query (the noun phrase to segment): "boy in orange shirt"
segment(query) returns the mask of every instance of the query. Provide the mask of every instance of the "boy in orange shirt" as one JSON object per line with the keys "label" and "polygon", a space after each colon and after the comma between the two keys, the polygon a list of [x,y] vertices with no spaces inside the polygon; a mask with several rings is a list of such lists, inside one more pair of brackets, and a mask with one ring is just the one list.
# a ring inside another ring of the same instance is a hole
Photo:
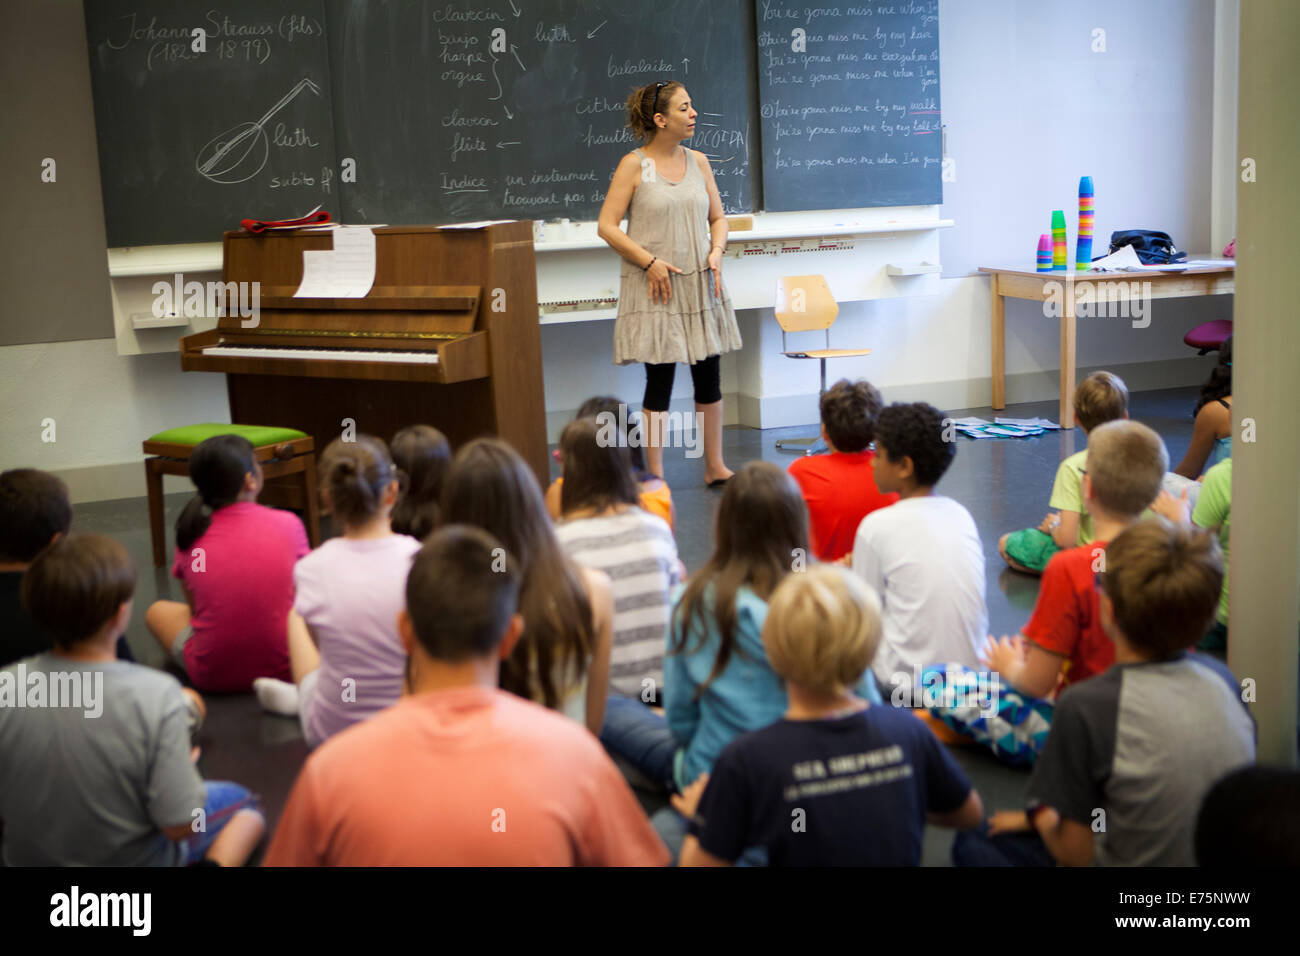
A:
{"label": "boy in orange shirt", "polygon": [[[968,702],[955,703],[951,697],[930,710],[952,728],[990,746],[998,757],[1012,763],[1032,763],[1040,752],[1051,725],[1054,697],[1063,688],[1105,671],[1114,660],[1114,647],[1101,625],[1096,576],[1105,570],[1105,545],[1126,528],[1136,523],[1159,495],[1169,456],[1159,435],[1141,423],[1118,419],[1098,426],[1090,434],[1081,490],[1085,508],[1091,517],[1094,536],[1090,543],[1061,551],[1048,561],[1032,616],[1015,638],[989,639],[983,662],[998,676],[997,714],[982,712]],[[948,665],[944,677],[968,683],[969,673],[957,676],[954,665]],[[938,683],[933,669],[923,679],[928,685]]]}
{"label": "boy in orange shirt", "polygon": [[383,712],[332,737],[308,759],[294,787],[267,856],[267,866],[665,865],[670,858],[626,783],[593,734],[574,720],[498,689],[498,665],[513,649],[525,626],[516,610],[520,581],[517,562],[487,532],[453,524],[433,534],[415,558],[406,585],[407,606],[397,623],[409,656],[406,697]]}

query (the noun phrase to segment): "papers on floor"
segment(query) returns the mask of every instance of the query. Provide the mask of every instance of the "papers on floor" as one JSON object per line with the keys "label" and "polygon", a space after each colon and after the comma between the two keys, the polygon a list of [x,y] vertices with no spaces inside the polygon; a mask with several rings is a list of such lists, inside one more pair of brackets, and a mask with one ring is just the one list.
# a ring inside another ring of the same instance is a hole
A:
{"label": "papers on floor", "polygon": [[957,431],[973,439],[1031,437],[1042,434],[1046,431],[1059,429],[1059,425],[1043,418],[1030,418],[1022,419],[998,417],[992,422],[978,417],[968,417],[951,420]]}
{"label": "papers on floor", "polygon": [[330,250],[308,250],[303,252],[303,278],[294,297],[311,298],[364,298],[374,283],[376,264],[375,236],[371,226],[340,226],[333,230],[334,249]]}

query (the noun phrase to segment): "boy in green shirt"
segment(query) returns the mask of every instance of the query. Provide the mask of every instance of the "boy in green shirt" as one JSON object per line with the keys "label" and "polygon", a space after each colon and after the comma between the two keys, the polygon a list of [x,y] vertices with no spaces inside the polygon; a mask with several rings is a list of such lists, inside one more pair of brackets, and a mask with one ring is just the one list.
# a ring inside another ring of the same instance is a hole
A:
{"label": "boy in green shirt", "polygon": [[[1092,523],[1083,502],[1081,483],[1086,457],[1086,448],[1067,457],[1058,469],[1048,505],[1057,512],[1049,513],[1038,527],[1008,533],[998,540],[999,553],[1010,567],[1026,573],[1041,574],[1057,551],[1089,543],[1093,540]],[[1097,371],[1081,381],[1074,392],[1075,422],[1086,434],[1099,425],[1114,420],[1128,418],[1128,389],[1119,377],[1106,371]]]}
{"label": "boy in green shirt", "polygon": [[1203,650],[1225,650],[1227,645],[1229,605],[1229,585],[1228,564],[1232,460],[1230,456],[1206,471],[1194,509],[1188,507],[1186,493],[1181,500],[1162,493],[1152,509],[1172,521],[1184,524],[1190,522],[1201,528],[1217,532],[1223,557],[1224,574],[1215,623],[1196,646]]}

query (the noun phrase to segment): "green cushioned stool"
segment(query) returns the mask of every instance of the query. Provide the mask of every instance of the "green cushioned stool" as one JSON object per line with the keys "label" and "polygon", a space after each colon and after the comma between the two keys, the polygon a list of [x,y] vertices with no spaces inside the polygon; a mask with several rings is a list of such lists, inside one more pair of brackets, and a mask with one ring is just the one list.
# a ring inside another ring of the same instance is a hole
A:
{"label": "green cushioned stool", "polygon": [[280,427],[210,423],[173,428],[160,432],[143,441],[143,452],[149,456],[144,461],[154,563],[157,568],[166,564],[166,537],[162,489],[162,475],[189,476],[188,459],[194,448],[204,440],[219,435],[233,434],[243,436],[254,446],[255,458],[261,465],[265,479],[298,476],[286,487],[285,503],[304,512],[306,528],[311,546],[316,548],[320,539],[316,460],[313,438],[302,431]]}

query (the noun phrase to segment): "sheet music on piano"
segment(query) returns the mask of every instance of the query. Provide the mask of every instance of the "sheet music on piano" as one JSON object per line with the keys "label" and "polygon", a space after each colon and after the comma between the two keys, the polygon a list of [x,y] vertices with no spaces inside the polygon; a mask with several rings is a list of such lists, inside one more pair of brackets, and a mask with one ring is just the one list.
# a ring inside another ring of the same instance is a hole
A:
{"label": "sheet music on piano", "polygon": [[303,250],[303,276],[294,298],[365,298],[374,284],[376,264],[376,247],[373,226],[339,226],[333,230],[333,250]]}

